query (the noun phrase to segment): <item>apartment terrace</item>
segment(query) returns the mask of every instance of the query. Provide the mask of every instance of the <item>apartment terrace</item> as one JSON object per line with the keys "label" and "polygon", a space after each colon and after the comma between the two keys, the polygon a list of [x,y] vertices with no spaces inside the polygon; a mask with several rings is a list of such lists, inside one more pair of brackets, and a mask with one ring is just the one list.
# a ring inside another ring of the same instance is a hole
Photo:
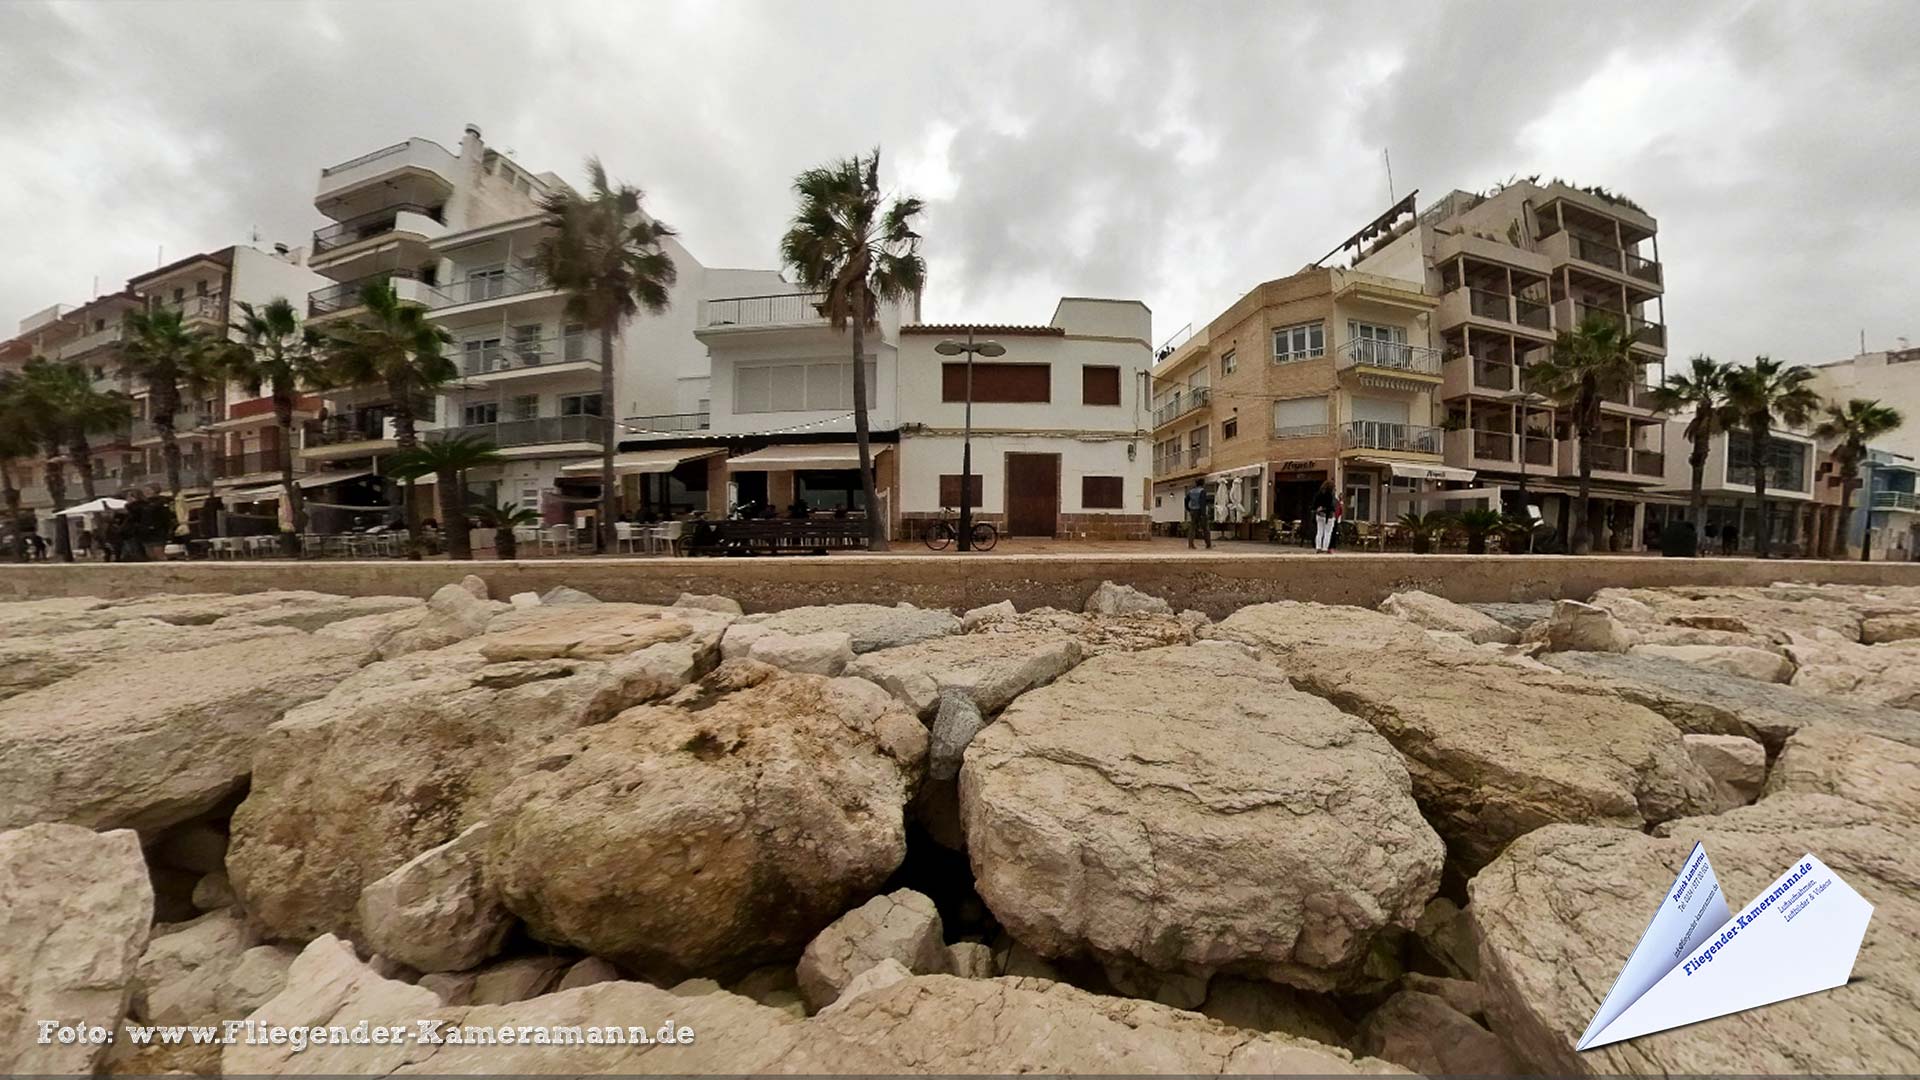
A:
{"label": "apartment terrace", "polygon": [[401,301],[431,308],[434,291],[433,287],[419,279],[418,271],[406,268],[395,268],[372,273],[313,291],[308,296],[308,317],[313,318],[338,316],[361,308],[361,294],[367,285],[390,282]]}
{"label": "apartment terrace", "polygon": [[1211,401],[1211,391],[1209,387],[1201,386],[1176,390],[1171,397],[1154,411],[1153,424],[1156,428],[1171,423],[1180,418],[1208,406]]}
{"label": "apartment terrace", "polygon": [[588,335],[581,333],[553,337],[514,340],[501,344],[467,349],[461,360],[463,378],[475,383],[499,383],[529,376],[594,371],[600,369],[600,360]]}
{"label": "apartment terrace", "polygon": [[1356,420],[1340,426],[1340,447],[1343,452],[1365,450],[1430,455],[1442,454],[1442,428],[1381,421]]}
{"label": "apartment terrace", "polygon": [[503,449],[526,447],[583,444],[597,447],[603,443],[608,423],[605,418],[585,415],[541,417],[448,427],[421,432],[421,437],[428,441],[441,441],[457,437],[481,438]]}
{"label": "apartment terrace", "polygon": [[342,250],[363,242],[399,233],[409,233],[423,240],[430,240],[445,234],[444,206],[405,201],[397,201],[362,213],[358,213],[317,230],[312,234],[311,253],[315,260],[324,261]]}

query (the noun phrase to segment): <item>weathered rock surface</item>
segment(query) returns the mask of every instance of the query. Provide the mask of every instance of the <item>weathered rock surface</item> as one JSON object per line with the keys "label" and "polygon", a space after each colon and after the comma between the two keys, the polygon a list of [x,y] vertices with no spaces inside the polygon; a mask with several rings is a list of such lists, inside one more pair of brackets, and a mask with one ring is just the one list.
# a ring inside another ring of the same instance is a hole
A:
{"label": "weathered rock surface", "polygon": [[1415,926],[1415,940],[1425,959],[1437,965],[1453,977],[1469,980],[1477,978],[1479,969],[1478,948],[1470,918],[1448,897],[1436,897],[1427,905]]}
{"label": "weathered rock surface", "polygon": [[1766,775],[1766,795],[1794,792],[1828,794],[1885,812],[1904,822],[1920,821],[1920,748],[1841,725],[1822,722],[1803,727],[1790,738]]}
{"label": "weathered rock surface", "polygon": [[1500,1076],[1517,1074],[1522,1070],[1500,1039],[1440,997],[1415,991],[1400,991],[1371,1012],[1361,1023],[1353,1045],[1359,1052],[1394,1062],[1424,1075]]}
{"label": "weathered rock surface", "polygon": [[289,709],[323,695],[365,659],[361,648],[286,631],[273,637],[163,654],[129,656],[0,703],[0,828],[58,820],[97,829],[130,828],[152,831],[200,815],[237,789],[247,776],[266,729]]}
{"label": "weathered rock surface", "polygon": [[851,635],[842,631],[826,631],[804,634],[772,632],[756,627],[762,632],[755,634],[745,654],[753,660],[796,673],[829,676],[839,675],[854,658]]}
{"label": "weathered rock surface", "polygon": [[1036,633],[1071,637],[1080,643],[1083,653],[1088,656],[1120,651],[1133,651],[1194,642],[1197,628],[1205,625],[1204,620],[1192,620],[1165,614],[1139,613],[1112,615],[1094,615],[1070,612],[1052,608],[1038,608],[1010,614],[975,624],[972,633],[1021,635]]}
{"label": "weathered rock surface", "polygon": [[354,597],[315,593],[282,594],[282,602],[220,617],[211,624],[212,630],[249,627],[286,627],[309,632],[346,620],[403,611],[415,611],[423,608],[423,602],[415,598],[395,596],[374,596]]}
{"label": "weathered rock surface", "polygon": [[696,608],[678,608],[626,603],[596,603],[592,605],[541,606],[533,609],[514,609],[491,620],[484,635],[476,639],[480,656],[491,662],[552,659],[617,659],[657,645],[680,643],[701,652],[713,650],[732,617]]}
{"label": "weathered rock surface", "polygon": [[988,722],[972,698],[961,692],[942,693],[936,706],[930,729],[930,745],[928,765],[928,779],[936,781],[950,781],[957,778],[967,748],[978,733]]}
{"label": "weathered rock surface", "polygon": [[0,967],[0,1074],[90,1073],[106,1058],[107,1045],[39,1043],[39,1020],[114,1028],[127,1011],[138,961],[148,942],[154,902],[137,836],[129,829],[100,833],[72,825],[45,823],[0,833]]}
{"label": "weathered rock surface", "polygon": [[1906,710],[1832,698],[1797,688],[1758,682],[1672,660],[1633,654],[1617,655],[1571,652],[1551,654],[1541,659],[1559,669],[1600,679],[1606,691],[1662,714],[1684,731],[1707,734],[1737,734],[1757,739],[1776,751],[1795,730],[1816,720],[1853,727],[1920,747],[1920,715]]}
{"label": "weathered rock surface", "polygon": [[966,634],[866,653],[847,666],[846,674],[867,679],[881,686],[922,717],[931,719],[943,694],[963,694],[983,715],[998,711],[1022,693],[1056,679],[1080,662],[1083,654],[1078,640],[1032,631],[1025,633]]}
{"label": "weathered rock surface", "polygon": [[1206,999],[1198,1012],[1228,1025],[1252,1031],[1284,1033],[1331,1046],[1345,1046],[1351,1040],[1353,1025],[1327,997],[1307,994],[1275,983],[1220,976],[1212,980],[1207,989]]}
{"label": "weathered rock surface", "polygon": [[[1920,992],[1920,904],[1912,884],[1920,878],[1920,845],[1908,819],[1831,796],[1783,793],[1721,815],[1670,822],[1657,837],[1621,830],[1552,825],[1521,838],[1471,881],[1472,913],[1481,937],[1482,971],[1492,1025],[1528,1067],[1557,1074],[1759,1074],[1808,1072],[1867,1073],[1903,1071],[1912,1068]],[[1876,908],[1848,986],[1576,1054],[1572,1049],[1644,928],[1650,904],[1670,884],[1697,840],[1706,846],[1731,907],[1738,910],[1803,853],[1813,850]]]}
{"label": "weathered rock surface", "polygon": [[1632,647],[1630,653],[1659,657],[1693,664],[1727,674],[1772,683],[1789,683],[1795,671],[1795,665],[1778,651],[1741,646],[1640,644]]}
{"label": "weathered rock surface", "polygon": [[808,1005],[816,1011],[833,1003],[856,977],[884,960],[895,960],[911,974],[934,974],[948,971],[948,958],[938,911],[925,895],[904,889],[875,897],[836,920],[811,941],[801,955],[797,970],[798,985]]}
{"label": "weathered rock surface", "polygon": [[[573,729],[607,720],[628,706],[669,693],[694,674],[681,643],[668,643],[615,661],[557,660],[487,664],[474,655],[435,674],[433,658],[400,660],[378,679],[344,683],[327,697],[291,712],[260,741],[248,797],[233,816],[228,872],[255,928],[269,939],[303,942],[324,933],[358,935],[357,904],[364,887],[484,819],[492,796],[512,779],[507,766],[545,742]],[[675,653],[671,663],[660,664],[660,653]]]}
{"label": "weathered rock surface", "polygon": [[1543,631],[1548,652],[1576,651],[1611,653],[1625,652],[1636,643],[1637,637],[1631,629],[1605,608],[1570,600],[1561,600],[1556,602]]}
{"label": "weathered rock surface", "polygon": [[519,957],[496,964],[478,972],[470,992],[470,1003],[476,1005],[503,1005],[535,998],[553,989],[571,965],[566,959],[550,956]]}
{"label": "weathered rock surface", "polygon": [[1110,581],[1103,581],[1089,597],[1083,608],[1084,613],[1095,615],[1115,615],[1148,614],[1173,615],[1173,610],[1166,600],[1143,592],[1130,586],[1120,585]]}
{"label": "weathered rock surface", "polygon": [[1867,615],[1862,618],[1860,626],[1860,642],[1870,645],[1920,638],[1920,611],[1902,611]]}
{"label": "weathered rock surface", "polygon": [[552,587],[540,596],[540,600],[543,605],[568,606],[594,604],[601,603],[598,599],[583,591],[564,585]]}
{"label": "weathered rock surface", "polygon": [[914,974],[896,958],[888,957],[866,968],[848,980],[845,986],[838,991],[836,999],[821,1010],[821,1014],[828,1014],[851,1005],[859,997],[910,980]]}
{"label": "weathered rock surface", "polygon": [[[857,896],[877,889],[906,854],[903,809],[924,769],[927,739],[925,728],[878,688],[862,680],[789,675],[766,678],[760,665],[757,684],[705,700],[636,709],[542,749],[538,765],[501,794],[485,869],[508,905],[544,941],[569,944],[654,978],[677,978],[689,972],[743,968],[794,955]],[[712,675],[723,685],[742,673],[731,661]]]}
{"label": "weathered rock surface", "polygon": [[[288,970],[284,990],[259,1007],[251,1018],[269,1025],[325,1025],[333,1021],[350,1026],[362,1020],[386,1024],[401,1016],[411,1021],[435,1016],[443,1006],[433,990],[380,977],[356,957],[350,944],[331,935],[321,935],[303,949]],[[257,1043],[242,1042],[222,1048],[221,1071],[228,1075],[263,1075],[293,1072],[331,1072],[382,1075],[396,1070],[417,1055],[412,1045],[403,1044],[311,1047],[297,1052],[291,1044],[272,1045],[263,1040]]]}
{"label": "weathered rock surface", "polygon": [[995,975],[993,954],[990,946],[977,942],[959,942],[947,947],[947,961],[949,973],[964,978],[990,978]]}
{"label": "weathered rock surface", "polygon": [[1816,627],[1828,629],[1851,641],[1858,641],[1865,608],[1886,606],[1884,600],[1874,601],[1862,587],[1815,587],[1776,585],[1767,587],[1688,586],[1656,589],[1604,589],[1594,595],[1594,603],[1618,609],[1625,600],[1635,602],[1652,616],[1621,616],[1631,622],[1656,622],[1665,625],[1732,632],[1777,641],[1787,631],[1805,632]]}
{"label": "weathered rock surface", "polygon": [[1817,629],[1807,634],[1788,631],[1784,650],[1797,667],[1792,685],[1813,693],[1863,703],[1884,705],[1907,710],[1920,710],[1920,641],[1905,640],[1873,646],[1859,645],[1832,630]]}
{"label": "weathered rock surface", "polygon": [[195,908],[201,911],[214,911],[232,906],[237,900],[225,871],[216,871],[202,877],[196,882],[191,895],[191,901]]}
{"label": "weathered rock surface", "polygon": [[218,911],[179,925],[162,926],[152,937],[136,967],[129,1007],[132,1016],[157,1023],[204,1023],[216,1018],[224,993],[227,974],[254,943],[238,913]]}
{"label": "weathered rock surface", "polygon": [[1017,607],[1009,600],[1002,600],[995,603],[983,605],[968,610],[961,615],[962,632],[971,632],[986,624],[1000,619],[1013,617],[1018,614]]}
{"label": "weathered rock surface", "polygon": [[695,594],[682,592],[672,606],[682,608],[694,608],[738,617],[744,613],[740,603],[724,595],[704,594]]}
{"label": "weathered rock surface", "polygon": [[1609,695],[1602,684],[1476,650],[1435,648],[1420,630],[1392,617],[1356,609],[1276,602],[1244,608],[1208,631],[1210,635],[1246,642],[1274,656],[1296,685],[1369,722],[1405,756],[1419,805],[1465,867],[1481,866],[1513,838],[1554,821],[1589,822],[1633,829],[1712,806],[1712,782],[1688,756],[1675,725],[1648,710]]}
{"label": "weathered rock surface", "polygon": [[769,631],[787,634],[810,634],[825,631],[838,631],[849,634],[853,651],[858,654],[905,645],[957,633],[961,622],[949,612],[878,604],[843,604],[791,608],[781,612],[745,616],[745,622],[766,627]]}
{"label": "weathered rock surface", "polygon": [[1428,629],[1457,633],[1476,644],[1518,642],[1520,633],[1486,614],[1423,591],[1411,590],[1392,594],[1379,605],[1381,611]]}
{"label": "weathered rock surface", "polygon": [[1512,630],[1523,633],[1538,624],[1543,624],[1551,617],[1553,605],[1551,601],[1509,602],[1475,603],[1466,606],[1490,617]]}
{"label": "weathered rock surface", "polygon": [[66,633],[31,636],[6,636],[0,643],[0,700],[40,687],[52,685],[98,666],[151,655],[191,651],[215,645],[260,642],[297,633],[290,629],[257,626],[209,627],[189,630],[158,619],[144,618],[123,621],[106,627]]}
{"label": "weathered rock surface", "polygon": [[973,740],[960,775],[961,804],[977,889],[997,918],[1022,942],[1053,958],[1085,952],[1104,962],[1198,976],[1229,969],[1319,989],[1353,978],[1378,935],[1393,926],[1410,927],[1438,883],[1443,850],[1411,800],[1404,764],[1367,725],[1291,688],[1283,672],[1219,648],[1178,647],[1091,659],[1059,681],[1021,697]]}
{"label": "weathered rock surface", "polygon": [[1766,749],[1758,742],[1743,736],[1689,733],[1683,737],[1689,754],[1713,780],[1715,792],[1714,813],[1748,804],[1758,796],[1767,779]]}
{"label": "weathered rock surface", "polygon": [[622,976],[614,965],[598,957],[589,957],[576,963],[567,969],[553,989],[557,992],[603,982],[620,980]]}
{"label": "weathered rock surface", "polygon": [[371,950],[423,972],[454,972],[472,968],[497,953],[514,920],[482,873],[482,857],[492,826],[482,821],[447,843],[427,850],[365,887],[360,896],[357,915],[365,943]]}

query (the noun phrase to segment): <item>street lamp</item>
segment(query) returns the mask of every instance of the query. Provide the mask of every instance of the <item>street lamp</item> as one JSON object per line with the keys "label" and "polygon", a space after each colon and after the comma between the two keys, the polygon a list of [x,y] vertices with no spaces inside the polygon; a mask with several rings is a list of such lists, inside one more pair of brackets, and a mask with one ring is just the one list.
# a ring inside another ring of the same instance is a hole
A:
{"label": "street lamp", "polygon": [[975,356],[996,357],[1004,355],[1006,350],[1000,343],[990,340],[975,343],[973,332],[969,327],[966,343],[950,339],[942,340],[936,347],[936,352],[944,356],[966,355],[963,447],[958,536],[958,550],[971,551],[971,459],[970,452],[973,361]]}

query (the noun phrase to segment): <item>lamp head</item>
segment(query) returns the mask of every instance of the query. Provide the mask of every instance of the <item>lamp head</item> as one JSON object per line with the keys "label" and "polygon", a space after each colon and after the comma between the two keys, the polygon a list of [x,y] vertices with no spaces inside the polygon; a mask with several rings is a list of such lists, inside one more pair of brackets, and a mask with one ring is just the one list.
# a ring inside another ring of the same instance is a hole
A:
{"label": "lamp head", "polygon": [[967,351],[965,345],[953,339],[944,339],[935,346],[935,351],[941,355],[952,356],[961,355]]}
{"label": "lamp head", "polygon": [[989,340],[978,344],[975,348],[979,355],[990,357],[998,357],[1006,354],[1006,348],[996,341]]}

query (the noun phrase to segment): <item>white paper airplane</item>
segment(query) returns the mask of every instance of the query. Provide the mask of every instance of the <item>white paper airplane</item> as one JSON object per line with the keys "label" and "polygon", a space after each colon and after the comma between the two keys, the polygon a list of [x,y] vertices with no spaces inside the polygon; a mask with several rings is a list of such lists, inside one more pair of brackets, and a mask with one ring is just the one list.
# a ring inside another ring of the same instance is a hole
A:
{"label": "white paper airplane", "polygon": [[1584,1050],[1846,984],[1873,910],[1871,905],[1812,854],[1806,854],[1737,913],[1730,913],[1703,847],[1697,843],[1576,1048]]}

